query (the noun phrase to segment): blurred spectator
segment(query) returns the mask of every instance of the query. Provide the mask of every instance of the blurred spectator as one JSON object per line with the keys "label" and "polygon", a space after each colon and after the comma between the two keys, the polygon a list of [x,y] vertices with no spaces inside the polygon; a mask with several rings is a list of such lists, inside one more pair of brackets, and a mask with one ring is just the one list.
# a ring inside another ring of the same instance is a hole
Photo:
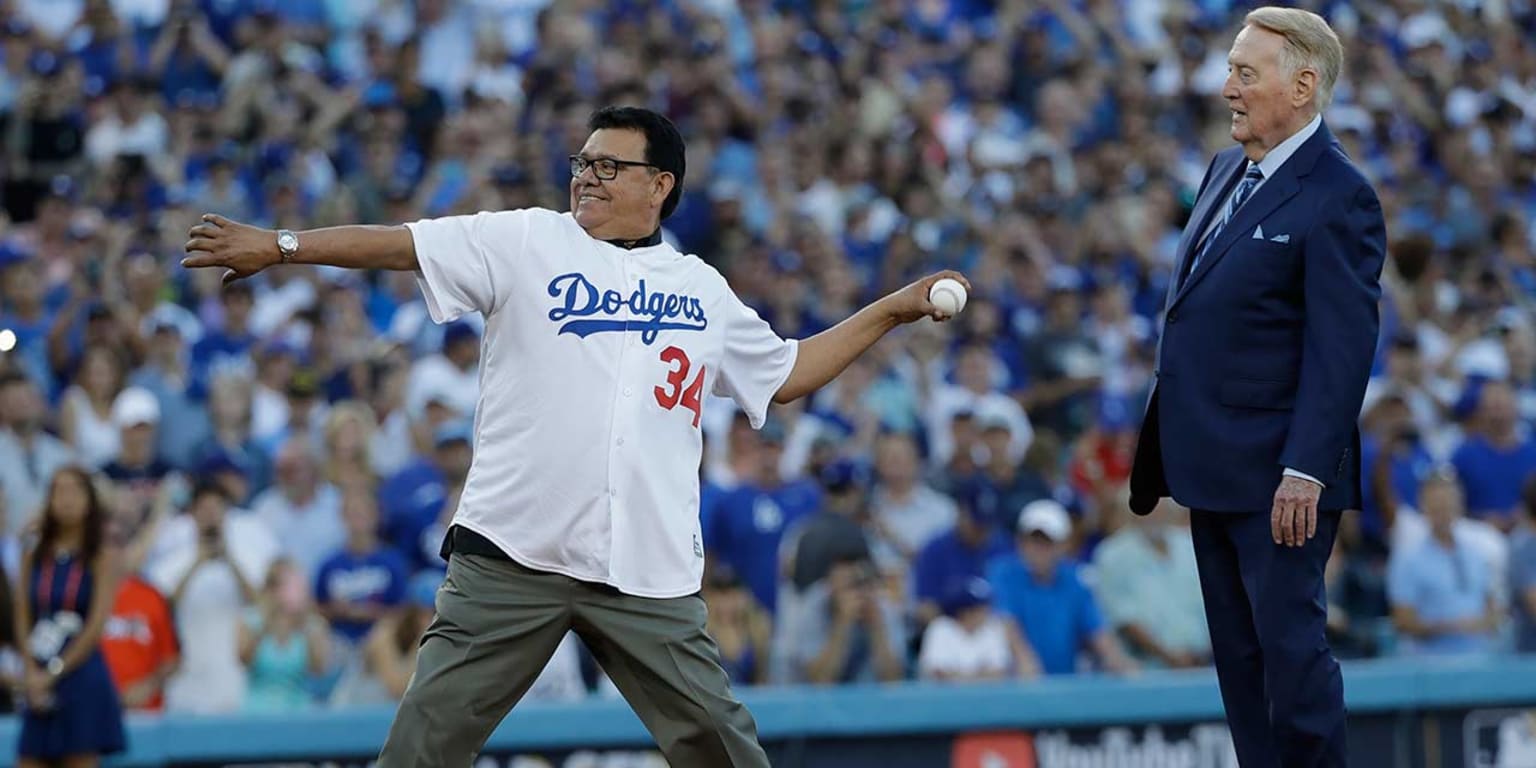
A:
{"label": "blurred spectator", "polygon": [[984,579],[973,578],[953,584],[942,601],[943,613],[928,624],[923,636],[917,671],[919,679],[961,682],[995,680],[1011,678],[1030,679],[1039,675],[1039,662],[1022,638],[1017,625],[1007,617],[996,613],[992,607],[992,590]]}
{"label": "blurred spectator", "polygon": [[1029,343],[1026,355],[1030,381],[1024,403],[1039,427],[1050,429],[1060,435],[1076,434],[1092,422],[1091,408],[1098,402],[1095,393],[1102,384],[1105,371],[1102,356],[1097,343],[1083,328],[1080,298],[1076,292],[1066,287],[1058,287],[1050,293],[1042,326]]}
{"label": "blurred spectator", "polygon": [[958,511],[954,527],[928,541],[914,560],[912,586],[918,624],[923,625],[943,614],[943,601],[957,589],[985,576],[988,562],[1010,552],[1010,541],[1002,519],[1002,497],[985,478],[971,478],[961,482],[952,494]]}
{"label": "blurred spectator", "polygon": [[378,493],[386,540],[405,556],[413,569],[444,566],[439,553],[444,535],[435,527],[461,491],[471,464],[471,424],[466,421],[451,421],[439,427],[433,437],[433,448],[430,456],[417,458],[384,483]]}
{"label": "blurred spectator", "polygon": [[835,563],[872,558],[872,550],[864,524],[867,518],[867,491],[862,472],[850,461],[838,460],[826,466],[818,475],[824,493],[820,511],[803,519],[786,530],[783,543],[784,559],[788,564],[788,581],[795,593],[801,592],[826,577]]}
{"label": "blurred spectator", "polygon": [[1107,538],[1096,548],[1093,561],[1094,591],[1108,624],[1114,627],[1134,657],[1145,666],[1177,668],[1205,666],[1210,662],[1210,643],[1187,513],[1166,498],[1147,516],[1127,515],[1130,521]]}
{"label": "blurred spectator", "polygon": [[71,385],[65,390],[61,407],[61,436],[74,450],[82,462],[92,470],[99,469],[116,456],[120,448],[120,426],[112,420],[112,407],[123,385],[123,366],[120,351],[104,346],[92,346],[85,350]]}
{"label": "blurred spectator", "polygon": [[181,666],[166,687],[166,708],[173,712],[212,713],[236,711],[244,705],[246,690],[244,670],[238,655],[237,633],[246,606],[258,602],[257,584],[264,584],[271,564],[278,556],[279,544],[265,523],[249,514],[229,515],[230,500],[222,486],[204,479],[192,491],[188,512],[163,524],[157,558],[147,566],[149,580],[171,601],[182,652]]}
{"label": "blurred spectator", "polygon": [[335,486],[323,480],[319,463],[307,437],[293,437],[283,444],[276,457],[274,485],[253,500],[251,511],[277,537],[283,556],[291,560],[307,580],[312,579],[322,561],[345,545],[347,536],[341,515],[341,494]]}
{"label": "blurred spectator", "polygon": [[17,371],[0,372],[0,488],[4,489],[6,514],[5,529],[10,536],[20,532],[34,517],[41,507],[46,489],[56,471],[74,460],[74,453],[65,443],[42,429],[47,411],[34,382]]}
{"label": "blurred spectator", "polygon": [[880,436],[875,448],[875,472],[878,479],[871,502],[873,528],[879,537],[908,560],[927,542],[953,525],[956,517],[954,503],[922,480],[917,444],[911,435],[888,433]]}
{"label": "blurred spectator", "polygon": [[412,368],[407,393],[407,407],[411,413],[419,414],[424,412],[429,402],[437,400],[448,406],[458,418],[467,418],[473,415],[479,394],[478,362],[480,351],[480,339],[474,328],[465,321],[450,323],[444,328],[441,353],[420,358]]}
{"label": "blurred spectator", "polygon": [[322,561],[317,572],[315,594],[321,613],[329,620],[334,631],[350,643],[359,643],[365,638],[375,623],[404,599],[409,575],[405,558],[393,548],[385,546],[379,539],[379,514],[372,490],[363,484],[345,487],[342,497],[342,516],[346,530],[346,545]]}
{"label": "blurred spectator", "polygon": [[702,592],[708,608],[707,632],[719,648],[722,664],[733,685],[740,686],[767,683],[771,657],[772,621],[729,565],[714,565]]}
{"label": "blurred spectator", "polygon": [[373,625],[362,645],[362,652],[343,674],[331,698],[332,706],[356,706],[397,702],[403,694],[415,669],[415,658],[421,637],[433,620],[436,591],[443,580],[441,574],[425,571],[412,576],[407,588],[405,601],[393,608]]}
{"label": "blurred spectator", "polygon": [[248,681],[244,709],[259,712],[289,712],[310,708],[315,702],[308,683],[324,671],[330,654],[330,637],[323,619],[315,609],[305,575],[290,561],[280,558],[268,570],[266,582],[255,604],[247,608],[239,626],[238,647],[240,661],[244,664]]}
{"label": "blurred spectator", "polygon": [[129,574],[123,581],[118,591],[103,635],[103,650],[124,707],[131,710],[158,711],[164,709],[164,687],[178,667],[180,651],[169,602],[151,584],[135,574]]}
{"label": "blurred spectator", "polygon": [[157,401],[161,418],[156,431],[155,454],[173,469],[189,469],[194,462],[194,450],[205,435],[206,426],[191,395],[191,383],[183,337],[175,324],[157,320],[153,324],[146,361],[129,375],[129,386],[150,392]]}
{"label": "blurred spectator", "polygon": [[1536,470],[1536,441],[1518,419],[1512,390],[1506,382],[1491,380],[1482,383],[1477,393],[1469,435],[1451,458],[1463,485],[1468,513],[1476,518],[1485,520],[1506,531],[1512,527],[1518,512],[1521,486],[1525,478]]}
{"label": "blurred spectator", "polygon": [[929,428],[933,436],[932,459],[937,463],[947,462],[954,453],[952,420],[961,413],[970,413],[982,428],[992,425],[1007,431],[1008,437],[1006,457],[1012,462],[1021,458],[1032,440],[1033,432],[1030,421],[1017,401],[1003,391],[1008,381],[1007,371],[990,348],[982,344],[974,343],[967,346],[959,353],[954,372],[955,385],[940,387],[933,395],[929,405],[931,416]]}
{"label": "blurred spectator", "polygon": [[1523,506],[1521,518],[1511,536],[1510,553],[1509,592],[1514,620],[1514,646],[1517,653],[1536,653],[1536,472],[1527,477],[1522,494]]}
{"label": "blurred spectator", "polygon": [[1393,551],[1388,586],[1396,628],[1405,637],[1400,649],[1405,653],[1434,654],[1487,652],[1493,649],[1494,634],[1500,624],[1499,609],[1494,592],[1494,571],[1485,554],[1458,532],[1454,523],[1464,514],[1465,502],[1455,474],[1447,469],[1427,477],[1419,491],[1419,505],[1429,528],[1429,536],[1412,545]]}
{"label": "blurred spectator", "polygon": [[376,428],[372,411],[360,402],[342,400],[329,408],[323,429],[322,453],[325,463],[323,475],[328,482],[339,487],[356,482],[373,485],[375,477],[372,456],[373,435]]}
{"label": "blurred spectator", "polygon": [[740,485],[718,498],[713,507],[714,520],[708,527],[712,540],[703,543],[714,561],[731,567],[763,608],[773,614],[777,609],[780,580],[789,570],[781,560],[781,548],[786,532],[802,519],[814,513],[822,503],[820,488],[807,480],[783,480],[779,469],[785,436],[781,424],[769,421],[758,435],[759,444],[754,452],[757,462],[753,474],[740,478]]}
{"label": "blurred spectator", "polygon": [[[194,453],[201,462],[225,459],[234,464],[247,478],[252,490],[265,488],[270,481],[272,471],[269,457],[256,442],[251,432],[253,402],[252,397],[252,386],[248,380],[233,372],[217,374],[212,381],[208,403],[209,430],[207,439]],[[248,499],[232,499],[233,503],[244,504]]]}
{"label": "blurred spectator", "polygon": [[774,639],[775,652],[785,655],[789,682],[832,684],[900,680],[906,675],[906,636],[899,609],[886,595],[874,566],[867,559],[835,563],[826,578],[810,587],[790,612],[780,617],[778,631]]}
{"label": "blurred spectator", "polygon": [[157,455],[157,439],[161,416],[159,403],[153,394],[143,388],[127,387],[119,394],[112,405],[112,421],[119,431],[119,448],[115,456],[101,468],[102,474],[115,484],[119,503],[130,505],[142,519],[159,492],[160,486],[172,473],[172,468]]}
{"label": "blurred spectator", "polygon": [[116,554],[104,544],[109,515],[87,470],[71,465],[54,474],[42,512],[35,546],[29,548],[17,587],[15,625],[18,637],[25,637],[23,652],[25,705],[16,753],[23,763],[44,763],[91,759],[123,751],[125,742],[121,705],[100,644],[118,584]]}
{"label": "blurred spectator", "polygon": [[1094,596],[1082,580],[1077,565],[1066,558],[1066,546],[1071,536],[1071,521],[1065,509],[1053,500],[1040,500],[1025,507],[1019,514],[1016,531],[1017,551],[991,562],[986,579],[992,586],[996,608],[1019,624],[1039,660],[1044,673],[1052,676],[1077,672],[1079,651],[1090,650],[1104,670],[1117,673],[1129,672],[1136,668],[1107,629]]}

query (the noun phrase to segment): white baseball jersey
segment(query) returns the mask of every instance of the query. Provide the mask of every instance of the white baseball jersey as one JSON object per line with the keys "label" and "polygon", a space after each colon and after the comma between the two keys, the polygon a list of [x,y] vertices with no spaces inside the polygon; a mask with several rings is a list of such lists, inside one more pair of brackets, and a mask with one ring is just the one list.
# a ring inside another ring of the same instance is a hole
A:
{"label": "white baseball jersey", "polygon": [[409,224],[420,266],[418,280],[433,320],[442,324],[472,311],[485,315],[472,465],[453,521],[489,539],[523,566],[613,586],[630,595],[664,598],[693,594],[700,586],[704,556],[699,520],[700,410],[708,391],[732,398],[760,428],[772,398],[793,369],[798,343],[782,339],[734,294],[718,271],[664,243],[627,250],[591,237],[568,215],[541,208],[424,220]]}

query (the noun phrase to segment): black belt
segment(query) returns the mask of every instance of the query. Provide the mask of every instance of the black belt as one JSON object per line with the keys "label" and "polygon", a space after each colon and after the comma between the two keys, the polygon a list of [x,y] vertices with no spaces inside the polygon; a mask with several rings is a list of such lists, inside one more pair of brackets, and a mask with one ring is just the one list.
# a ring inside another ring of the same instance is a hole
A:
{"label": "black belt", "polygon": [[511,561],[510,557],[495,544],[480,534],[461,526],[450,526],[440,550],[440,556],[446,561],[455,552],[480,556],[507,561]]}

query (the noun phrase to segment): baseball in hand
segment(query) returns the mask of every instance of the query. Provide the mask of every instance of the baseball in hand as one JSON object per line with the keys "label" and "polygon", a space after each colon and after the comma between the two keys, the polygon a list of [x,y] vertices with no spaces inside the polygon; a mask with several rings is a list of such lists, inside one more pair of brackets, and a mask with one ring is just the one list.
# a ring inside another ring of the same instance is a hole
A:
{"label": "baseball in hand", "polygon": [[967,292],[963,284],[952,278],[942,278],[934,283],[929,289],[929,301],[938,309],[947,315],[952,316],[956,315],[964,309],[967,299]]}

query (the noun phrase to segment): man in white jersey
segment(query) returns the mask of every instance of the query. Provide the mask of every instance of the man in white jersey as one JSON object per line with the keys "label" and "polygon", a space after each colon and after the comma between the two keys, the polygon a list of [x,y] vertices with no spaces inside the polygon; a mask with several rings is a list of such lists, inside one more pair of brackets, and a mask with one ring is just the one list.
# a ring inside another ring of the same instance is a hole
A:
{"label": "man in white jersey", "polygon": [[191,231],[185,267],[221,267],[227,283],[283,263],[415,271],[433,320],[441,324],[475,311],[485,318],[472,465],[443,549],[450,565],[411,680],[380,756],[379,766],[467,766],[494,728],[530,686],[568,630],[575,630],[644,722],[672,766],[768,766],[751,716],[733,696],[713,641],[705,634],[705,606],[699,594],[704,561],[699,515],[700,411],[706,391],[732,397],[759,429],[772,402],[787,403],[818,389],[895,326],[928,317],[946,319],[926,298],[931,283],[954,272],[937,273],[877,301],[835,327],[801,342],[781,339],[707,264],[662,242],[659,227],[680,199],[685,169],[684,140],[666,117],[646,109],[607,107],[593,114],[587,144],[571,159],[570,214],[535,208],[424,220],[402,226],[349,226],[297,232],[263,230],[209,214]]}

